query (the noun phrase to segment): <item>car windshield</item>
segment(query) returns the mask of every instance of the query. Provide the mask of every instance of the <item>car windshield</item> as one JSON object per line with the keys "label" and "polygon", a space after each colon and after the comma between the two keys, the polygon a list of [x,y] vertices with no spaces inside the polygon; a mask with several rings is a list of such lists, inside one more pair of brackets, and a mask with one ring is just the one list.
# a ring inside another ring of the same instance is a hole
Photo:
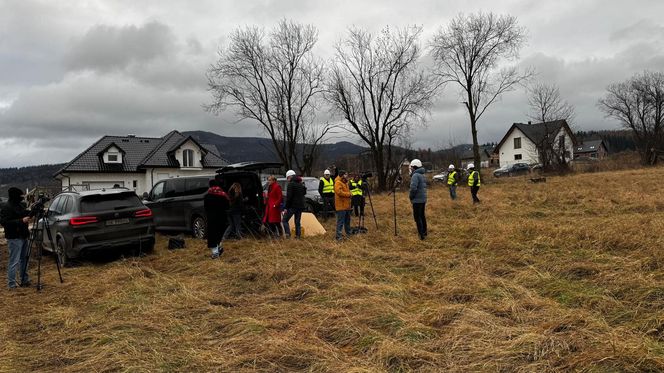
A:
{"label": "car windshield", "polygon": [[115,193],[114,194],[98,195],[92,195],[81,198],[81,212],[84,213],[96,212],[114,210],[118,210],[126,208],[133,208],[142,206],[140,199],[135,194],[127,193],[123,193],[119,194]]}

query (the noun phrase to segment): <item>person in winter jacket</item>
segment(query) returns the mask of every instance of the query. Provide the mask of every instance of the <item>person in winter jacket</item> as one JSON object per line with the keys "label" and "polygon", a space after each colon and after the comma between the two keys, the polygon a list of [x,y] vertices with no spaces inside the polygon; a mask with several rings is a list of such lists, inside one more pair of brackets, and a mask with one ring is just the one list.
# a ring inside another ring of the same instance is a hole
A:
{"label": "person in winter jacket", "polygon": [[263,223],[267,225],[270,231],[274,236],[278,237],[283,234],[281,222],[281,217],[283,197],[281,188],[275,176],[271,175],[268,179],[268,183],[267,198]]}
{"label": "person in winter jacket", "polygon": [[244,207],[242,188],[240,183],[237,182],[232,184],[228,191],[228,195],[230,199],[230,207],[228,213],[228,224],[222,240],[226,240],[233,233],[237,239],[242,239],[241,232],[242,215]]}
{"label": "person in winter jacket", "polygon": [[285,213],[282,222],[286,238],[290,238],[290,232],[289,221],[293,216],[295,219],[295,229],[297,238],[301,238],[301,216],[306,207],[305,203],[306,187],[303,183],[301,177],[297,176],[293,170],[289,170],[286,175],[288,181],[285,206]]}
{"label": "person in winter jacket", "polygon": [[424,177],[425,171],[420,160],[415,158],[410,164],[411,174],[411,179],[409,197],[412,204],[414,220],[415,220],[419,236],[422,241],[427,237],[427,225],[425,213],[425,209],[427,198],[427,188],[425,176]]}
{"label": "person in winter jacket", "polygon": [[28,239],[30,234],[28,224],[30,221],[30,211],[27,210],[23,202],[24,198],[23,193],[20,189],[12,187],[8,191],[8,202],[0,209],[0,223],[4,227],[6,240],[8,245],[8,252],[7,283],[9,288],[13,289],[17,287],[16,276],[17,269],[20,273],[20,286],[25,287],[30,286],[30,282],[27,270]]}
{"label": "person in winter jacket", "polygon": [[350,230],[351,222],[351,211],[352,213],[351,200],[352,196],[348,182],[348,173],[344,171],[340,171],[338,176],[335,180],[335,184],[334,188],[335,194],[335,205],[337,218],[336,225],[336,240],[339,241],[343,238],[341,232],[343,227],[347,238],[352,234]]}
{"label": "person in winter jacket", "polygon": [[213,179],[209,181],[209,188],[207,193],[204,198],[204,209],[206,214],[207,230],[207,245],[210,250],[213,259],[219,258],[223,251],[223,245],[222,238],[226,228],[227,220],[227,212],[229,208],[230,202],[229,198],[222,188],[219,180]]}

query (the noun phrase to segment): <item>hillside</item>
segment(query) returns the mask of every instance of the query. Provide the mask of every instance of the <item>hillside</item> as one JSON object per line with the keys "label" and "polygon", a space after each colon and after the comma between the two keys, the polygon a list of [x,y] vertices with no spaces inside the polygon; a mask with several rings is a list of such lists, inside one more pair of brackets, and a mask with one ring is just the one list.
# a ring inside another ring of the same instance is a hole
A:
{"label": "hillside", "polygon": [[8,168],[0,169],[0,196],[6,197],[6,190],[10,187],[15,186],[25,190],[26,188],[31,189],[37,186],[44,187],[57,187],[61,184],[53,178],[53,174],[63,167],[65,164],[54,164],[52,165],[46,165],[12,168]]}
{"label": "hillside", "polygon": [[[391,195],[373,196],[380,230],[368,223],[369,233],[340,244],[331,241],[332,220],[325,223],[329,233],[323,237],[288,241],[250,240],[227,242],[222,260],[211,261],[204,242],[189,239],[185,250],[168,251],[162,237],[154,253],[142,258],[129,258],[106,263],[99,261],[64,270],[65,284],[56,282],[57,273],[51,259],[44,266],[46,290],[22,289],[4,295],[0,307],[0,340],[0,371],[228,371],[433,372],[660,371],[664,370],[664,236],[658,233],[664,230],[664,185],[651,181],[664,179],[664,168],[551,177],[543,184],[529,184],[526,178],[483,180],[480,206],[471,206],[467,188],[459,188],[460,201],[450,202],[445,188],[432,187],[428,195],[429,238],[425,241],[417,240],[406,193],[397,193],[399,237],[393,236]],[[0,260],[0,273],[4,273],[6,262]]]}
{"label": "hillside", "polygon": [[[227,137],[204,131],[191,131],[182,133],[196,138],[201,143],[215,145],[223,157],[234,163],[237,162],[250,160],[265,161],[278,161],[271,139],[266,138],[252,137]],[[321,163],[326,164],[331,163],[338,159],[348,155],[356,155],[365,149],[349,142],[344,141],[336,143],[321,145]]]}

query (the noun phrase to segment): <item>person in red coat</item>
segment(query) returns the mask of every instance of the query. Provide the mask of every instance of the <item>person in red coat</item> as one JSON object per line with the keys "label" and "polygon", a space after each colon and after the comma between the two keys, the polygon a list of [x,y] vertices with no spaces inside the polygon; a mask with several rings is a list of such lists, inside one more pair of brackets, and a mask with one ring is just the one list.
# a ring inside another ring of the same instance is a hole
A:
{"label": "person in red coat", "polygon": [[268,185],[267,198],[263,223],[267,225],[270,231],[274,236],[278,237],[283,234],[281,223],[282,216],[281,218],[283,196],[281,187],[280,187],[275,176],[270,176],[268,179]]}

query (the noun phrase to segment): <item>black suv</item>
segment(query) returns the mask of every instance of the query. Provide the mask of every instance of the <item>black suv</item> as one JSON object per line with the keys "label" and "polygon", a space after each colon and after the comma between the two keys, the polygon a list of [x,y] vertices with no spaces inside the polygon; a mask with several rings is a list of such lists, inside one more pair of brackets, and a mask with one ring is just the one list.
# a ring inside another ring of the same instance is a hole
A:
{"label": "black suv", "polygon": [[258,175],[261,170],[281,167],[281,163],[245,162],[225,166],[217,170],[217,175],[184,177],[167,179],[155,184],[150,193],[144,195],[144,203],[153,210],[155,225],[158,230],[190,232],[195,238],[204,238],[206,234],[206,225],[203,201],[207,191],[209,180],[215,178],[222,180],[222,188],[227,191],[233,183],[237,182],[241,184],[245,199],[243,217],[243,225],[246,230],[258,231],[262,222],[262,217],[264,210],[264,202],[262,198],[262,185]]}
{"label": "black suv", "polygon": [[143,204],[135,192],[122,188],[79,192],[64,192],[55,197],[50,204],[44,218],[48,223],[55,246],[54,248],[43,230],[45,226],[43,221],[38,222],[41,229],[41,240],[45,250],[58,252],[62,265],[66,264],[69,259],[76,258],[89,252],[104,250],[114,250],[130,247],[138,248],[144,251],[151,251],[155,243],[155,233],[152,211]]}

